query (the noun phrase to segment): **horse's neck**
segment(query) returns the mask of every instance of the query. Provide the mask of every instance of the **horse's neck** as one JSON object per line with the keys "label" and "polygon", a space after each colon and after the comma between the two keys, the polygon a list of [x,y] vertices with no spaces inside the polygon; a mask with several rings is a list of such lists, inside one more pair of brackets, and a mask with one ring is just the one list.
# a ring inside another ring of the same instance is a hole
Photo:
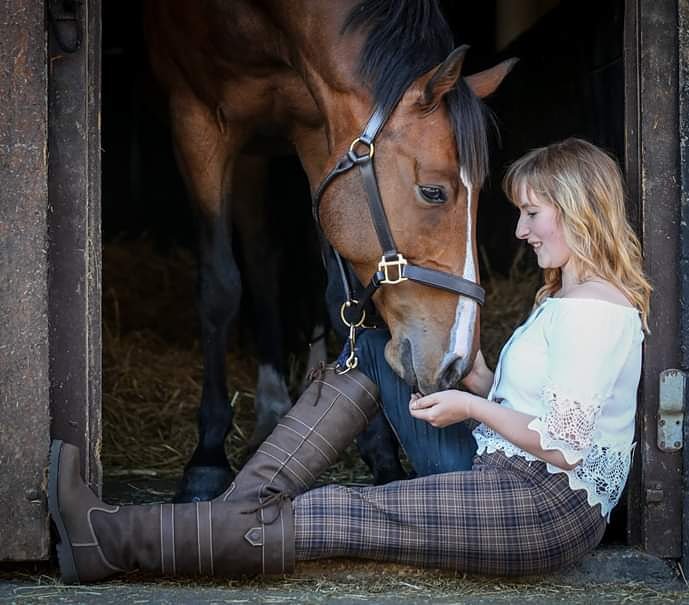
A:
{"label": "horse's neck", "polygon": [[364,36],[358,33],[343,34],[343,23],[357,0],[339,0],[335,2],[324,2],[320,0],[267,0],[265,4],[273,21],[289,43],[281,51],[289,54],[283,58],[303,77],[308,92],[315,102],[323,119],[321,134],[326,139],[318,145],[317,137],[307,125],[296,124],[293,130],[298,151],[313,187],[320,180],[328,158],[334,154],[340,154],[359,132],[371,110],[370,94],[358,75],[358,63]]}
{"label": "horse's neck", "polygon": [[356,0],[325,1],[321,0],[212,0],[207,3],[190,3],[184,0],[150,0],[147,7],[151,53],[155,63],[162,64],[163,77],[173,82],[171,89],[179,88],[179,80],[203,99],[213,114],[220,108],[229,121],[244,125],[253,124],[255,128],[278,126],[293,139],[312,185],[321,177],[331,155],[341,150],[355,136],[371,108],[366,88],[358,81],[357,68],[363,37],[357,33],[342,34],[343,23]]}

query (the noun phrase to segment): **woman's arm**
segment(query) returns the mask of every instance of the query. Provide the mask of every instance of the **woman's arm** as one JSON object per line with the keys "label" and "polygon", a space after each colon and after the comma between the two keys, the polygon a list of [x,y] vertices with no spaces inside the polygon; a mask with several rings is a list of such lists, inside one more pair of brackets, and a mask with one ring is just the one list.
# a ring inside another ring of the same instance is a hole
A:
{"label": "woman's arm", "polygon": [[487,366],[481,351],[479,350],[476,355],[472,368],[469,374],[463,379],[462,384],[469,390],[474,393],[483,397],[487,396],[493,384],[494,374]]}
{"label": "woman's arm", "polygon": [[506,407],[473,394],[455,390],[439,391],[424,397],[413,395],[410,401],[410,411],[411,415],[436,427],[444,427],[471,418],[485,424],[515,445],[544,461],[564,470],[571,470],[579,464],[568,464],[562,453],[557,450],[543,450],[540,445],[540,435],[527,426],[535,417]]}

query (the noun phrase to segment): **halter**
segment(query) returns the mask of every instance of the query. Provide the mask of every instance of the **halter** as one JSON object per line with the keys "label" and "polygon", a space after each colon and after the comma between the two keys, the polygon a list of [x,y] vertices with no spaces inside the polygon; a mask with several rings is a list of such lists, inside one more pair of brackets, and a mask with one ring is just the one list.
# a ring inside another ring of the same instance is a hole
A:
{"label": "halter", "polygon": [[321,182],[313,195],[312,208],[315,221],[320,228],[319,212],[321,199],[325,190],[336,177],[358,165],[363,182],[372,221],[383,253],[378,264],[378,269],[373,275],[368,285],[357,298],[353,298],[342,258],[337,251],[328,244],[335,255],[347,298],[340,310],[341,319],[349,329],[350,353],[341,372],[345,373],[357,366],[358,362],[355,351],[356,329],[363,326],[366,318],[365,308],[376,290],[383,285],[394,285],[409,280],[471,298],[482,306],[485,300],[485,291],[479,284],[446,272],[413,265],[399,252],[393,238],[381,198],[373,162],[375,150],[374,142],[397,103],[395,103],[387,114],[378,104],[360,135],[354,139],[348,150]]}

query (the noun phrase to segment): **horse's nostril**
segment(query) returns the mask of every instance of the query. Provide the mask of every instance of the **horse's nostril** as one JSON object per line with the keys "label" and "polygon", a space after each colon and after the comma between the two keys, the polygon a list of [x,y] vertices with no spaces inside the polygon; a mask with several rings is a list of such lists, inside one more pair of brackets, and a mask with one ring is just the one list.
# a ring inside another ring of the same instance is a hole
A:
{"label": "horse's nostril", "polygon": [[457,357],[452,362],[448,363],[441,373],[439,378],[438,385],[441,390],[456,388],[459,384],[463,376],[463,369],[462,364],[463,358]]}
{"label": "horse's nostril", "polygon": [[410,340],[405,338],[401,343],[400,350],[400,361],[403,371],[403,377],[409,385],[416,383],[416,376],[414,370],[412,351]]}

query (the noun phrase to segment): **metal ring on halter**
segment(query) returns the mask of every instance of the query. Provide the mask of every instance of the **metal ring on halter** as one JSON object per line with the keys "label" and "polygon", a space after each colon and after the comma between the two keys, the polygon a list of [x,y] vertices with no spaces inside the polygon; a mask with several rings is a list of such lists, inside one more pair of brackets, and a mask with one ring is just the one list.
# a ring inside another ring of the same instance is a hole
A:
{"label": "metal ring on halter", "polygon": [[349,322],[345,315],[345,309],[357,304],[359,301],[355,299],[345,301],[341,306],[340,315],[342,320],[345,325],[350,328],[356,328],[361,327],[364,323],[366,317],[366,313],[363,308],[361,317],[358,322],[354,323]]}
{"label": "metal ring on halter", "polygon": [[[366,160],[370,160],[373,158],[375,149],[372,141],[368,142],[364,141],[361,137],[356,137],[352,142],[349,148],[350,158],[353,160],[357,160],[361,161]],[[358,144],[364,145],[368,147],[368,153],[364,155],[360,155],[355,153],[354,149]]]}

